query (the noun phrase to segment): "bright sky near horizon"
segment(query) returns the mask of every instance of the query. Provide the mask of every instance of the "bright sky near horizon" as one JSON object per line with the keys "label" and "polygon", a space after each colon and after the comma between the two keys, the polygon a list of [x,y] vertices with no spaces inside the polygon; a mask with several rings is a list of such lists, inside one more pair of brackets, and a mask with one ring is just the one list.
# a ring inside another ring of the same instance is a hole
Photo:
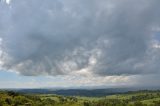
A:
{"label": "bright sky near horizon", "polygon": [[0,3],[0,88],[24,88],[65,87],[73,88],[74,87],[81,88],[104,87],[139,86],[141,87],[160,86],[159,82],[160,78],[160,9],[160,0],[92,0],[1,0]]}

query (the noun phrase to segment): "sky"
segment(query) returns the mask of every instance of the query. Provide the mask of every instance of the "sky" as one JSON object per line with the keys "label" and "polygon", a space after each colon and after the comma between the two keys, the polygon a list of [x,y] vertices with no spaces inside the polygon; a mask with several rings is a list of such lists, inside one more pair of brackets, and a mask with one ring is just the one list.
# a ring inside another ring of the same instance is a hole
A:
{"label": "sky", "polygon": [[90,0],[1,0],[0,3],[0,88],[59,88],[57,87],[66,88],[90,88],[99,87],[103,88],[108,87],[128,87],[132,86],[137,87],[143,87],[160,86],[159,82],[160,80],[160,13],[159,0]]}

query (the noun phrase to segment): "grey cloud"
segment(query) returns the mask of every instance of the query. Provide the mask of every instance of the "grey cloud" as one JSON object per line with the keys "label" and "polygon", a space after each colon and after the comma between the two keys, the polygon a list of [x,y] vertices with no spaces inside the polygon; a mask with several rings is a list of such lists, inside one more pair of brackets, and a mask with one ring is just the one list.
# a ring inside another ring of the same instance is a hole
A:
{"label": "grey cloud", "polygon": [[[3,40],[3,48],[0,49],[4,53],[1,59],[3,68],[16,71],[24,75],[39,75],[43,74],[48,75],[58,75],[69,74],[80,70],[85,69],[93,74],[104,75],[140,74],[157,73],[159,67],[158,63],[160,63],[159,59],[159,49],[155,48],[152,48],[153,34],[156,32],[151,29],[154,27],[158,27],[160,20],[159,21],[160,8],[158,5],[160,1],[156,0],[149,1],[143,0],[133,0],[135,1],[122,0],[118,1],[114,0],[100,0],[102,1],[94,0],[71,0],[67,1],[57,0],[52,1],[50,0],[12,0],[10,4],[8,5],[1,1],[0,8],[1,9],[0,16],[0,36]],[[90,61],[93,58],[95,62]]]}

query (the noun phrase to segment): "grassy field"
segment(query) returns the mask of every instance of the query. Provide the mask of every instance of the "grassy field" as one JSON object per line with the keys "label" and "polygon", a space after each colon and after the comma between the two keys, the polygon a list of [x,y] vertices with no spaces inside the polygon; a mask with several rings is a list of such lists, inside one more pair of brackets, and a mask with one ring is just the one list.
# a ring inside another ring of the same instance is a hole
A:
{"label": "grassy field", "polygon": [[112,95],[103,97],[89,97],[71,96],[63,96],[51,94],[21,94],[10,91],[0,91],[0,106],[160,106],[160,91],[144,91],[130,92],[123,94]]}

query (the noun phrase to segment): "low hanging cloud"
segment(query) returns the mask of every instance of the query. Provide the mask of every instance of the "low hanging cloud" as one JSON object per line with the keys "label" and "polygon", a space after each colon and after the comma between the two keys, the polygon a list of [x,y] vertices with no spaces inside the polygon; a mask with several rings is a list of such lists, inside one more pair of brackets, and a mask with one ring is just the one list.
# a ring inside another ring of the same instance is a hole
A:
{"label": "low hanging cloud", "polygon": [[67,0],[69,1],[57,0],[52,1],[50,0],[13,0],[9,1],[1,1],[0,6],[0,55],[1,53],[0,62],[1,68],[5,70],[12,70],[24,75],[56,75],[81,74],[87,75],[91,74],[107,76],[110,75],[125,75],[148,74],[154,74],[159,73],[160,65],[160,51],[159,47],[160,39],[159,39],[160,13],[159,0],[145,1],[147,0],[136,0],[132,1],[126,0],[91,0]]}

